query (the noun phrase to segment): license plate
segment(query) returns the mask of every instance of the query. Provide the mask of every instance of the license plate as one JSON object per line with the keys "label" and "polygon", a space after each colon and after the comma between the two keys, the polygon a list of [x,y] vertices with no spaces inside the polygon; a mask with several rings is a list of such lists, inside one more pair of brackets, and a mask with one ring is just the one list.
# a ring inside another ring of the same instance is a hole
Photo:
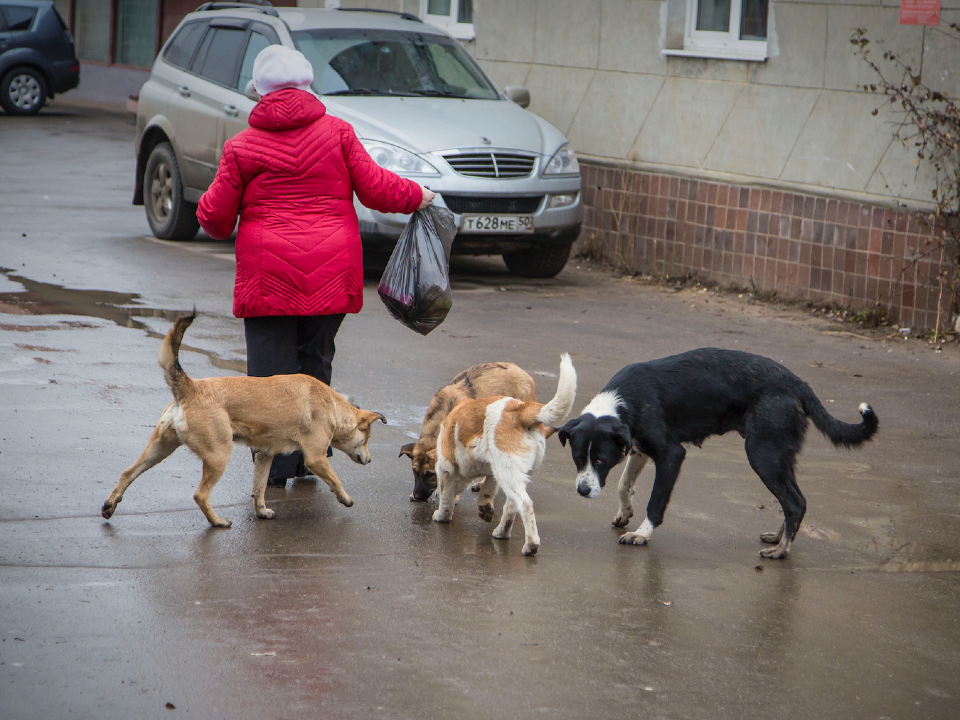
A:
{"label": "license plate", "polygon": [[485,215],[466,215],[462,216],[461,232],[466,233],[534,233],[534,220],[532,215]]}

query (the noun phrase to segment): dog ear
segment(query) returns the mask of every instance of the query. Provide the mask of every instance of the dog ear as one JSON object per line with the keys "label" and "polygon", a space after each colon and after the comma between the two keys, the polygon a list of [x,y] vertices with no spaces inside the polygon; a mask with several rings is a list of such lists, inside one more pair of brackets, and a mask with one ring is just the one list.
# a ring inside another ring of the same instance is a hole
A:
{"label": "dog ear", "polygon": [[545,440],[554,434],[558,432],[558,428],[552,426],[546,425],[541,425]]}
{"label": "dog ear", "polygon": [[357,413],[359,425],[369,427],[374,421],[379,420],[385,424],[387,423],[386,418],[381,413],[359,409],[358,408]]}
{"label": "dog ear", "polygon": [[616,430],[613,439],[624,456],[628,452],[632,444],[632,440],[629,428],[626,424],[621,422],[619,426]]}
{"label": "dog ear", "polygon": [[558,430],[558,438],[560,441],[562,446],[566,447],[566,443],[570,436],[571,431],[577,427],[581,422],[580,418],[574,418],[568,422]]}
{"label": "dog ear", "polygon": [[409,443],[401,447],[398,457],[401,457],[405,455],[413,459],[413,450],[415,446],[415,443]]}
{"label": "dog ear", "polygon": [[428,457],[434,462],[438,461],[437,460],[437,451],[434,447],[426,453],[427,457]]}

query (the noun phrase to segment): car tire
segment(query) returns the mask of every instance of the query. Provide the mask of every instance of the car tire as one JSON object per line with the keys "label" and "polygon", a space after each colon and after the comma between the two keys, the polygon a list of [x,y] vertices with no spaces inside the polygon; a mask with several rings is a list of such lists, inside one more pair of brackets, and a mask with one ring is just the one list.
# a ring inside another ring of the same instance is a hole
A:
{"label": "car tire", "polygon": [[571,244],[555,244],[553,245],[545,245],[503,254],[503,259],[508,269],[512,274],[526,278],[554,278],[564,267],[569,257]]}
{"label": "car tire", "polygon": [[144,195],[144,203],[147,219],[154,236],[161,239],[181,241],[190,240],[196,236],[200,227],[196,214],[197,206],[184,200],[183,187],[176,156],[170,143],[164,142],[153,148],[146,164],[143,181]]}
{"label": "car tire", "polygon": [[43,108],[48,96],[47,83],[42,73],[37,69],[27,66],[18,66],[6,73],[0,82],[0,104],[8,115],[36,115]]}

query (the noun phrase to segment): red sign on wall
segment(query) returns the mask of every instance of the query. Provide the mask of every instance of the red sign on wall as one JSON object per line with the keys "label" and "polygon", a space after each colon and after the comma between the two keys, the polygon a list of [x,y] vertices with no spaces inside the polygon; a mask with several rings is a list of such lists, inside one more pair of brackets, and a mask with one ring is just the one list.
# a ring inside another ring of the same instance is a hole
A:
{"label": "red sign on wall", "polygon": [[934,26],[939,25],[941,4],[940,0],[901,0],[899,23],[902,25],[930,25]]}

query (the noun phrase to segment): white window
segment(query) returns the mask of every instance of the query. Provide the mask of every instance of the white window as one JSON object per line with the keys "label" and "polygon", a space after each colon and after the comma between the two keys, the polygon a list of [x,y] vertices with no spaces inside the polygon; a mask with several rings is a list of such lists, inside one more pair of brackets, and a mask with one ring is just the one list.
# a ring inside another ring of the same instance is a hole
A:
{"label": "white window", "polygon": [[683,49],[664,49],[664,54],[741,60],[764,61],[767,55],[768,0],[686,0],[686,10]]}
{"label": "white window", "polygon": [[458,39],[465,40],[472,40],[475,36],[473,22],[473,0],[421,0],[422,6],[421,13],[424,20],[442,28]]}

